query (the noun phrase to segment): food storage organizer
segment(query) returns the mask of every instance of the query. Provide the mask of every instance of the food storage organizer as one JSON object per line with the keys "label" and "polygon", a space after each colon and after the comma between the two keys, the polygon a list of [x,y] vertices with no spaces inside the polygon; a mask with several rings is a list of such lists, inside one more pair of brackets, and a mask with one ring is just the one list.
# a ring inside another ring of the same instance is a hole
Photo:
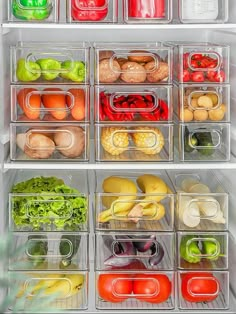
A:
{"label": "food storage organizer", "polygon": [[116,23],[118,20],[118,4],[117,0],[111,0],[93,1],[71,0],[67,0],[67,21],[70,23]]}
{"label": "food storage organizer", "polygon": [[153,24],[164,23],[171,23],[173,15],[172,12],[172,0],[123,0],[124,20],[125,23]]}
{"label": "food storage organizer", "polygon": [[82,84],[89,83],[89,45],[86,43],[78,43],[74,44],[68,43],[55,43],[52,48],[51,43],[34,43],[20,42],[15,46],[11,47],[11,79],[12,83],[25,84],[52,83],[59,84],[67,83],[74,84]]}
{"label": "food storage organizer", "polygon": [[174,189],[166,173],[162,171],[148,172],[142,172],[138,171],[134,172],[110,171],[105,173],[101,171],[96,171],[96,176],[95,201],[94,205],[95,209],[95,226],[96,230],[111,231],[123,230],[132,231],[174,231],[174,212],[175,200]]}
{"label": "food storage organizer", "polygon": [[[86,310],[88,307],[88,271],[80,270],[78,271],[73,270],[67,271],[43,271],[39,270],[34,272],[9,272],[9,279],[11,284],[9,289],[9,293],[17,294],[17,298],[22,300],[21,306],[23,312],[25,308],[29,308],[30,304],[37,298],[38,303],[40,299],[50,311],[50,307],[54,310]],[[19,308],[19,300],[17,303]]]}
{"label": "food storage organizer", "polygon": [[172,93],[173,87],[168,85],[164,86],[150,86],[146,87],[142,86],[141,87],[131,86],[100,86],[95,86],[95,121],[100,122],[107,121],[111,122],[122,121],[152,122],[165,121],[172,121],[173,115],[172,116],[173,106],[173,97]]}
{"label": "food storage organizer", "polygon": [[95,129],[96,143],[96,161],[139,161],[166,162],[173,161],[173,124],[142,124],[133,123],[125,124],[119,124],[97,124]]}
{"label": "food storage organizer", "polygon": [[88,86],[75,87],[74,85],[69,86],[67,85],[54,85],[48,87],[44,85],[34,86],[36,85],[11,85],[11,120],[14,122],[66,122],[77,122],[81,121],[88,122],[90,121],[90,91]]}
{"label": "food storage organizer", "polygon": [[178,109],[176,105],[176,112],[179,121],[188,123],[189,122],[230,122],[230,86],[228,85],[206,84],[208,85],[188,84],[180,84],[175,86],[175,90],[174,95],[177,102],[178,100]]}
{"label": "food storage organizer", "polygon": [[177,194],[175,225],[177,230],[196,231],[219,231],[228,230],[228,208],[229,202],[228,197],[229,197],[221,183],[215,175],[210,171],[181,171],[168,172]]}
{"label": "food storage organizer", "polygon": [[200,311],[217,310],[225,310],[229,308],[229,272],[225,271],[179,271],[178,274],[178,305],[179,309],[184,310],[196,310]]}
{"label": "food storage organizer", "polygon": [[10,136],[11,140],[10,147],[10,156],[11,160],[26,161],[58,161],[56,160],[65,161],[70,161],[85,162],[89,160],[89,124],[64,124],[61,126],[55,123],[39,124],[41,123],[12,123],[10,126]]}
{"label": "food storage organizer", "polygon": [[202,161],[206,162],[219,161],[230,161],[230,123],[192,123],[182,124],[182,122],[179,126],[179,157],[180,161]]}
{"label": "food storage organizer", "polygon": [[132,267],[131,270],[113,270],[101,272],[99,271],[96,272],[96,308],[100,310],[173,310],[175,307],[175,279],[174,272],[169,271],[161,272],[151,272],[144,269],[138,272],[132,271]]}
{"label": "food storage organizer", "polygon": [[61,270],[65,271],[87,269],[88,267],[88,233],[39,233],[41,232],[33,233],[17,232],[19,233],[13,233],[13,246],[12,250],[19,252],[17,255],[10,258],[9,266],[10,270],[36,270],[39,266],[41,270]]}
{"label": "food storage organizer", "polygon": [[98,43],[94,44],[95,52],[95,84],[167,84],[172,83],[172,47],[168,47],[160,43],[155,42],[153,43]]}
{"label": "food storage organizer", "polygon": [[40,1],[22,0],[8,0],[8,22],[22,22],[51,23],[55,23],[59,21],[59,8],[60,0],[44,0]]}
{"label": "food storage organizer", "polygon": [[178,268],[188,270],[228,270],[228,232],[196,232],[178,232],[177,237],[177,244]]}
{"label": "food storage organizer", "polygon": [[229,10],[228,4],[229,6],[228,0],[211,0],[205,1],[207,0],[179,0],[179,18],[182,23],[222,23],[227,22],[228,18]]}
{"label": "food storage organizer", "polygon": [[161,270],[173,270],[175,266],[175,233],[165,233],[155,232],[151,233],[145,232],[141,233],[135,232],[128,233],[126,232],[120,233],[116,232],[110,233],[99,233],[96,234],[96,250],[95,254],[97,270],[101,271],[106,270],[112,270],[117,267],[121,269],[124,267],[128,267],[128,269],[140,270],[140,266],[152,271]]}
{"label": "food storage organizer", "polygon": [[229,83],[229,58],[230,50],[229,46],[225,45],[219,45],[214,43],[182,42],[170,42],[169,44],[174,47],[174,79],[181,83],[211,83],[216,83],[220,84],[225,83]]}

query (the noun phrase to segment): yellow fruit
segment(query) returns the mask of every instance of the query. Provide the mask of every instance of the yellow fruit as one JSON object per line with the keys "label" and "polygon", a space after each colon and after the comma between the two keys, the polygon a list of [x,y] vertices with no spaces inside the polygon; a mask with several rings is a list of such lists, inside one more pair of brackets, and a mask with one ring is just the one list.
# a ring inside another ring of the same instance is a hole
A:
{"label": "yellow fruit", "polygon": [[225,114],[226,110],[226,107],[223,103],[219,108],[210,110],[209,113],[209,119],[213,121],[220,121],[224,119]]}
{"label": "yellow fruit", "polygon": [[114,156],[119,155],[126,151],[129,145],[129,137],[127,131],[127,129],[123,127],[104,127],[102,128],[101,139],[101,144],[105,151]]}
{"label": "yellow fruit", "polygon": [[154,220],[158,220],[162,219],[165,215],[165,208],[162,204],[158,203],[154,204],[153,203],[148,206],[144,208],[143,209],[143,216],[148,216],[149,219]]}
{"label": "yellow fruit", "polygon": [[219,100],[219,99],[218,95],[213,93],[206,94],[208,95],[206,96],[210,97],[213,103],[213,106],[216,106],[218,104]]}
{"label": "yellow fruit", "polygon": [[198,98],[197,102],[199,107],[202,107],[207,109],[211,109],[213,107],[213,103],[212,99],[208,96],[200,96],[202,97]]}
{"label": "yellow fruit", "polygon": [[183,110],[181,110],[180,116],[180,120],[185,122],[189,122],[192,121],[194,116],[193,117],[193,113],[190,109],[186,108]]}
{"label": "yellow fruit", "polygon": [[198,107],[198,100],[196,99],[191,99],[190,109],[194,109]]}
{"label": "yellow fruit", "polygon": [[204,96],[204,93],[200,92],[194,92],[191,94],[191,98],[193,99],[197,99],[202,96]]}
{"label": "yellow fruit", "polygon": [[198,109],[200,110],[195,110],[194,113],[194,120],[199,121],[206,121],[208,118],[208,111],[206,110]]}

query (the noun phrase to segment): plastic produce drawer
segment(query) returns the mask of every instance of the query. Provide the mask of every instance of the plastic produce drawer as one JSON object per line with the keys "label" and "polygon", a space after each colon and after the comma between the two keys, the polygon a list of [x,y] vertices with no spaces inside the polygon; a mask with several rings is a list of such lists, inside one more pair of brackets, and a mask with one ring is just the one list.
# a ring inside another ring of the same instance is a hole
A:
{"label": "plastic produce drawer", "polygon": [[208,233],[204,232],[200,232],[196,233],[192,232],[178,232],[177,237],[177,241],[178,269],[198,270],[228,270],[228,260],[229,256],[228,249],[228,232],[212,232]]}
{"label": "plastic produce drawer", "polygon": [[178,305],[179,309],[184,310],[196,310],[200,311],[209,310],[227,310],[229,307],[229,272],[225,271],[209,271],[205,272],[201,271],[182,271],[178,273]]}
{"label": "plastic produce drawer", "polygon": [[186,124],[179,124],[179,155],[180,161],[202,161],[206,162],[219,161],[230,161],[230,123],[225,123],[190,123]]}
{"label": "plastic produce drawer", "polygon": [[13,234],[13,243],[15,251],[19,253],[14,257],[10,259],[9,266],[9,270],[34,270],[39,268],[42,270],[58,270],[69,271],[75,269],[81,270],[88,269],[88,233],[31,233],[19,232]]}
{"label": "plastic produce drawer", "polygon": [[153,43],[135,43],[131,44],[123,43],[111,43],[113,44],[104,43],[94,44],[95,52],[95,84],[165,84],[172,83],[172,47],[168,47],[160,43],[155,42]]}
{"label": "plastic produce drawer", "polygon": [[188,123],[189,122],[230,122],[230,85],[218,85],[214,84],[204,85],[200,86],[196,84],[180,84],[177,86],[175,86],[175,90],[174,94],[176,101],[178,98],[178,109],[177,114],[179,121]]}
{"label": "plastic produce drawer", "polygon": [[117,0],[113,0],[91,1],[71,0],[67,0],[67,21],[70,23],[116,23],[118,20],[118,4]]}
{"label": "plastic produce drawer", "polygon": [[8,22],[22,22],[51,23],[55,23],[59,21],[59,8],[60,0],[48,0],[38,1],[8,0]]}
{"label": "plastic produce drawer", "polygon": [[[175,308],[175,295],[174,291],[175,287],[175,280],[174,272],[149,272],[144,269],[140,271],[124,270],[114,271],[114,270],[103,272],[96,272],[96,308],[100,310],[171,310]],[[147,290],[147,284],[151,288]]]}
{"label": "plastic produce drawer", "polygon": [[222,185],[222,184],[212,172],[208,171],[200,171],[196,172],[182,171],[168,172],[177,193],[177,208],[176,212],[175,223],[177,230],[196,231],[221,231],[228,230],[228,216],[229,196]]}
{"label": "plastic produce drawer", "polygon": [[[18,300],[22,300],[22,310],[29,308],[30,304],[35,301],[34,298],[41,301],[47,308],[51,306],[53,309],[64,310],[86,310],[88,307],[88,271],[81,270],[77,271],[72,270],[68,272],[62,271],[38,271],[34,272],[9,272],[9,278],[12,288],[19,287],[19,291],[17,297]],[[11,287],[8,293],[11,294]]]}
{"label": "plastic produce drawer", "polygon": [[82,86],[78,88],[72,85],[70,86],[54,85],[48,87],[44,85],[35,86],[21,85],[22,86],[11,85],[11,120],[14,122],[58,122],[75,122],[82,121],[89,122],[90,118],[90,92],[88,86]]}
{"label": "plastic produce drawer", "polygon": [[152,1],[148,0],[123,0],[124,20],[125,23],[143,23],[147,24],[170,23],[172,20],[173,15],[172,10],[172,0],[156,0]]}
{"label": "plastic produce drawer", "polygon": [[58,84],[62,83],[79,84],[84,84],[89,83],[89,47],[87,43],[80,43],[73,45],[70,43],[56,43],[52,48],[49,43],[41,42],[36,43],[26,42],[20,42],[15,46],[11,47],[11,81],[14,83],[26,84],[49,83],[54,83]]}
{"label": "plastic produce drawer", "polygon": [[145,161],[160,162],[164,161],[168,162],[173,160],[173,124],[151,124],[145,125],[137,123],[135,124],[130,123],[128,124],[96,124],[96,161]]}
{"label": "plastic produce drawer", "polygon": [[26,161],[32,160],[39,161],[72,161],[87,162],[89,159],[89,124],[78,124],[74,125],[70,124],[63,124],[63,126],[53,123],[42,124],[38,123],[12,123],[10,127],[10,135],[11,139],[10,148],[10,156],[11,160]]}
{"label": "plastic produce drawer", "polygon": [[230,47],[225,45],[219,45],[214,43],[186,42],[170,42],[169,44],[174,47],[174,79],[181,83],[209,83],[209,82],[221,84],[224,83],[229,83],[229,75]]}
{"label": "plastic produce drawer", "polygon": [[173,86],[165,86],[124,86],[95,86],[95,121],[100,122],[107,121],[111,122],[122,121],[152,122],[165,121],[172,121],[173,117]]}
{"label": "plastic produce drawer", "polygon": [[112,270],[116,268],[122,269],[122,267],[127,267],[130,269],[139,270],[141,267],[151,271],[162,270],[174,270],[175,264],[175,254],[174,250],[175,246],[175,233],[161,233],[157,232],[149,233],[145,232],[141,233],[136,232],[128,233],[120,233],[116,232],[110,233],[99,233],[96,234],[96,250],[95,254],[96,264],[96,269],[100,271],[107,270]]}

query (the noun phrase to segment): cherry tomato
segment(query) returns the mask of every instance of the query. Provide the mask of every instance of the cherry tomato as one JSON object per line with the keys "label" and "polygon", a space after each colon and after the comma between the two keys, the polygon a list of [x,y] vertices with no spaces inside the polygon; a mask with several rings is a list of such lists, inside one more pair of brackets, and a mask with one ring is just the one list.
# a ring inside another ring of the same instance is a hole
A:
{"label": "cherry tomato", "polygon": [[201,67],[200,66],[199,61],[192,59],[191,62],[191,67],[196,69],[197,68]]}
{"label": "cherry tomato", "polygon": [[183,56],[183,69],[188,69],[189,67],[189,57],[190,53],[185,53]]}
{"label": "cherry tomato", "polygon": [[203,57],[203,55],[201,54],[195,53],[197,54],[192,55],[192,59],[197,60],[201,60]]}
{"label": "cherry tomato", "polygon": [[190,272],[182,276],[181,289],[182,296],[186,301],[195,303],[198,302],[210,302],[214,300],[218,297],[220,289],[220,284],[219,280],[210,273],[209,273]]}
{"label": "cherry tomato", "polygon": [[160,303],[164,302],[170,297],[172,289],[172,285],[171,282],[167,276],[163,274],[149,274],[151,275],[143,274],[136,274],[133,283],[133,292],[136,298],[136,299],[147,302],[152,303]]}
{"label": "cherry tomato", "polygon": [[106,6],[106,0],[72,0],[72,10],[71,14],[73,19],[75,20],[84,21],[99,21],[105,19],[108,13],[108,9]]}
{"label": "cherry tomato", "polygon": [[207,58],[209,57],[203,57],[200,61],[199,67],[204,68],[208,68],[209,66],[212,62],[212,61]]}
{"label": "cherry tomato", "polygon": [[191,75],[191,80],[195,82],[204,82],[205,80],[203,72],[197,71],[195,73],[194,71]]}
{"label": "cherry tomato", "polygon": [[215,77],[217,73],[216,71],[208,71],[206,75],[207,79],[212,82],[215,82]]}
{"label": "cherry tomato", "polygon": [[130,275],[118,273],[119,274],[112,273],[108,273],[110,274],[100,274],[98,278],[97,287],[99,295],[103,300],[114,303],[124,302],[132,293],[133,283],[132,279]]}
{"label": "cherry tomato", "polygon": [[219,83],[225,82],[226,76],[224,71],[222,70],[220,71],[218,71],[215,76],[214,78],[215,82],[221,82]]}
{"label": "cherry tomato", "polygon": [[183,73],[182,78],[180,78],[181,81],[186,82],[190,81],[191,75],[190,77],[190,72],[187,70],[183,70]]}

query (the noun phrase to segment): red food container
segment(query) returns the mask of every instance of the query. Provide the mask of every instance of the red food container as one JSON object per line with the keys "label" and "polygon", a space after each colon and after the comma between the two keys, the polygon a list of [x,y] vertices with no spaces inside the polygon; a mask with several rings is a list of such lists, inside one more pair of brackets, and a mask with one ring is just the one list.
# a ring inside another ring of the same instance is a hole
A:
{"label": "red food container", "polygon": [[166,14],[166,11],[165,0],[128,0],[128,5],[129,17],[136,18],[164,18]]}

